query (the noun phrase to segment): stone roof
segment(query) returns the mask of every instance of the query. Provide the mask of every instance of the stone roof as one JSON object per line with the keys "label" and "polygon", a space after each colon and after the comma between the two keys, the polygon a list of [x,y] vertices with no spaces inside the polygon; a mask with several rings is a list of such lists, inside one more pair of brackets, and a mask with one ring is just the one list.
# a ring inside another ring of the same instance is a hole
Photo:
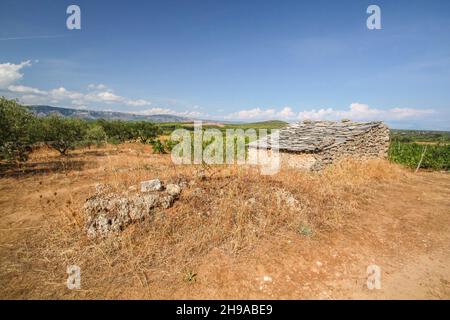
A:
{"label": "stone roof", "polygon": [[[383,122],[355,122],[347,120],[343,120],[338,122],[332,121],[311,121],[305,120],[305,121],[293,124],[279,130],[279,150],[298,152],[318,152],[332,148],[351,140],[375,127],[384,126]],[[269,135],[249,144],[250,148],[266,148],[271,149],[271,139],[267,139],[272,135]]]}

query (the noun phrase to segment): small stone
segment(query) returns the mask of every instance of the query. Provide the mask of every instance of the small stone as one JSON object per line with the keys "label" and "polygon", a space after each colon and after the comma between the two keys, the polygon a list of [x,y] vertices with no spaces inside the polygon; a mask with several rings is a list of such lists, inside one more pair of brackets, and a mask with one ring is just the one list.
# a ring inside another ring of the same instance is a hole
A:
{"label": "small stone", "polygon": [[159,203],[160,205],[163,209],[167,209],[171,207],[175,199],[173,196],[167,195],[169,196],[164,196],[159,199]]}
{"label": "small stone", "polygon": [[166,190],[169,195],[174,197],[178,197],[180,195],[181,191],[181,187],[179,185],[173,184],[169,184],[166,186]]}
{"label": "small stone", "polygon": [[266,282],[272,282],[272,277],[267,275],[264,275],[263,277],[263,281]]}
{"label": "small stone", "polygon": [[163,188],[161,181],[158,179],[152,179],[154,180],[145,181],[141,182],[141,192],[157,191],[161,191]]}

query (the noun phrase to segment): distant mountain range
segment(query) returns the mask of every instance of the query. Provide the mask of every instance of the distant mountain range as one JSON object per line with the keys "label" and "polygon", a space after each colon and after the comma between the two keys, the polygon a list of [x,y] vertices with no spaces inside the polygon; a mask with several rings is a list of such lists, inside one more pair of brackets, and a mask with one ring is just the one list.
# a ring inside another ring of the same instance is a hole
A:
{"label": "distant mountain range", "polygon": [[143,115],[122,112],[104,111],[85,110],[56,107],[44,105],[33,105],[31,106],[27,106],[31,112],[40,117],[48,116],[54,114],[65,117],[76,118],[91,120],[101,119],[110,120],[126,120],[137,121],[142,120],[154,122],[191,122],[196,119],[167,114]]}

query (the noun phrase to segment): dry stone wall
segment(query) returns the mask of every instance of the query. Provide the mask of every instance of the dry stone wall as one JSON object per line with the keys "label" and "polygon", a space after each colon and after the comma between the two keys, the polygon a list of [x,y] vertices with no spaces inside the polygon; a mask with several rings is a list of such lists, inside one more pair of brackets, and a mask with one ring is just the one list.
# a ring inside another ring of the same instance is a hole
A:
{"label": "dry stone wall", "polygon": [[249,144],[250,150],[255,149],[273,149],[277,148],[281,153],[282,165],[286,164],[290,167],[304,169],[318,170],[331,163],[341,158],[350,156],[360,158],[369,158],[386,157],[389,146],[389,129],[383,122],[355,122],[347,120],[340,121],[305,121],[293,124],[279,131],[279,138],[276,145],[270,136],[265,137],[255,142]]}
{"label": "dry stone wall", "polygon": [[329,148],[325,148],[317,153],[317,161],[313,169],[320,169],[327,165],[345,157],[351,157],[363,159],[378,158],[386,158],[389,146],[389,129],[383,124],[380,125],[372,127],[367,131],[358,135],[348,137],[347,141],[343,143]]}

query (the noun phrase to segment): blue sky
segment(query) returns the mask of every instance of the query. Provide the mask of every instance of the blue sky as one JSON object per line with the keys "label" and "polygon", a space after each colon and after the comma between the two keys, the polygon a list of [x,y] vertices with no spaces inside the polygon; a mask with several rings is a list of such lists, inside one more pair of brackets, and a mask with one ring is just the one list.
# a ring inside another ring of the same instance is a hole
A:
{"label": "blue sky", "polygon": [[[18,99],[25,104],[46,104],[58,106],[143,113],[170,113],[199,118],[250,121],[273,119],[292,121],[303,119],[325,119],[384,120],[393,127],[425,129],[450,130],[450,1],[164,1],[37,1],[1,0],[0,5],[0,95]],[[66,25],[66,9],[72,3],[81,7],[81,30],[67,30]],[[369,30],[366,26],[367,8],[371,3],[381,7],[382,30]]]}

